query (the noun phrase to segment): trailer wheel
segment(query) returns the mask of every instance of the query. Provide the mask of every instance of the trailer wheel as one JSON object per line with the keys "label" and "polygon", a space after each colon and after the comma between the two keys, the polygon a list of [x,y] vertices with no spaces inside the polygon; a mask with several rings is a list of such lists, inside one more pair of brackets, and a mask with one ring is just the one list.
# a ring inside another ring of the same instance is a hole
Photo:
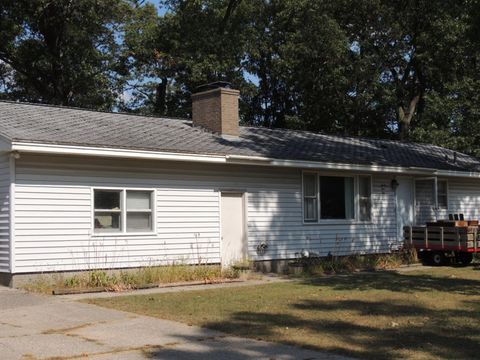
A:
{"label": "trailer wheel", "polygon": [[428,266],[432,265],[432,257],[430,252],[426,251],[419,251],[418,253],[418,257],[423,266]]}
{"label": "trailer wheel", "polygon": [[456,252],[455,255],[455,259],[457,264],[459,264],[463,266],[467,266],[472,262],[473,258],[473,254],[468,252]]}
{"label": "trailer wheel", "polygon": [[446,260],[447,260],[444,253],[442,252],[434,251],[436,252],[432,252],[430,260],[431,261],[431,265],[436,266],[441,266],[446,264]]}

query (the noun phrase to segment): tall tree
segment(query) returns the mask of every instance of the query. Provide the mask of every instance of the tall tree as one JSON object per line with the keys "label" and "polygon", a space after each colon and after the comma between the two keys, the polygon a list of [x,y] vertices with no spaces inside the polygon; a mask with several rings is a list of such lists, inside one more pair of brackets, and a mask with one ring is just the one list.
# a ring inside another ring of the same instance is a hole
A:
{"label": "tall tree", "polygon": [[344,71],[348,53],[347,40],[337,23],[328,14],[328,4],[322,1],[313,2],[308,0],[296,1],[273,1],[262,1],[258,7],[252,20],[256,38],[250,46],[246,55],[248,62],[248,71],[259,79],[258,101],[261,105],[257,112],[263,116],[251,119],[256,123],[262,123],[266,126],[306,128],[312,130],[339,131],[338,117],[341,104],[346,93]]}
{"label": "tall tree", "polygon": [[260,126],[292,128],[343,134],[431,142],[469,153],[480,153],[480,104],[478,92],[480,85],[480,0],[165,0],[160,3],[168,10],[161,17],[153,5],[141,0],[44,0],[22,1],[5,0],[0,3],[0,97],[108,109],[120,99],[117,109],[181,117],[190,116],[190,96],[198,85],[219,80],[231,81],[241,92],[241,118],[244,123]]}
{"label": "tall tree", "polygon": [[130,3],[126,1],[108,0],[101,1],[91,0],[5,0],[0,3],[0,60],[9,81],[4,83],[3,97],[28,101],[37,101],[65,105],[107,109],[111,108],[120,92],[120,78],[117,70],[121,69],[116,56],[119,49],[120,26],[131,9]]}
{"label": "tall tree", "polygon": [[[465,75],[473,65],[468,58],[475,56],[467,38],[471,11],[473,2],[468,0],[406,0],[393,2],[385,0],[363,1],[356,2],[354,12],[349,12],[353,5],[351,0],[339,2],[338,20],[342,24],[356,50],[352,63],[357,63],[366,58],[376,70],[371,74],[377,76],[370,89],[375,92],[380,86],[383,96],[376,96],[376,106],[388,107],[378,114],[389,120],[390,129],[398,133],[401,139],[407,139],[416,126],[414,120],[428,117],[432,103],[427,100],[439,95],[445,100],[452,95],[451,84],[466,81]],[[362,66],[355,71],[355,78],[366,79],[370,68]],[[452,116],[453,109],[444,108],[446,117]]]}
{"label": "tall tree", "polygon": [[146,8],[141,22],[133,22],[126,30],[126,46],[129,62],[134,74],[129,84],[135,97],[124,105],[136,108],[140,111],[152,112],[163,115],[189,116],[190,111],[190,94],[197,86],[214,81],[225,80],[233,83],[242,90],[246,90],[242,67],[243,48],[248,25],[242,15],[243,4],[237,2],[234,6],[229,6],[227,2],[219,0],[195,1],[184,1],[170,0],[163,3],[170,10],[162,17],[156,17],[150,8]]}

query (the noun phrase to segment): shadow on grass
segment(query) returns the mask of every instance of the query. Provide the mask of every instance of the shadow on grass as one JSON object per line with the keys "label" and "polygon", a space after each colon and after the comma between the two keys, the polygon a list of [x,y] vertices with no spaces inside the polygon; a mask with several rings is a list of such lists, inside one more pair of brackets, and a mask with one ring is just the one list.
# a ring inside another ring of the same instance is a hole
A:
{"label": "shadow on grass", "polygon": [[[288,313],[269,312],[243,311],[232,313],[226,321],[206,323],[205,327],[238,336],[269,340],[320,351],[325,351],[367,359],[417,358],[448,359],[477,359],[480,351],[480,302],[475,299],[457,299],[457,305],[445,310],[432,305],[428,307],[409,300],[385,300],[372,298],[367,300],[347,299],[313,299],[303,300],[299,299],[290,304]],[[328,285],[329,289],[347,291],[364,291],[376,289],[410,293],[438,291],[470,296],[480,295],[480,281],[457,278],[434,277],[427,275],[405,275],[394,273],[374,273],[315,280],[304,280],[304,284],[311,286]],[[174,359],[200,358],[197,353],[176,349]],[[203,358],[215,358],[219,350],[214,348],[202,354]],[[160,351],[155,357],[164,359],[164,352]],[[441,293],[433,293],[441,304]],[[335,311],[340,311],[337,317],[331,314]],[[232,353],[231,359],[240,358]],[[322,338],[330,341],[321,342]]]}
{"label": "shadow on grass", "polygon": [[389,272],[374,272],[368,273],[310,279],[305,279],[302,283],[309,285],[326,285],[330,287],[334,290],[354,290],[358,291],[379,290],[386,290],[398,292],[412,293],[417,291],[426,292],[431,292],[432,290],[464,295],[480,295],[480,280],[445,277],[436,277],[425,274],[419,275],[407,275],[399,273]]}
{"label": "shadow on grass", "polygon": [[[246,337],[256,337],[264,339],[274,339],[285,344],[309,348],[316,350],[333,352],[366,359],[386,359],[399,358],[400,352],[405,350],[412,358],[421,353],[428,358],[461,359],[477,359],[480,346],[480,342],[466,337],[479,332],[478,312],[455,311],[436,311],[414,306],[392,304],[381,302],[349,301],[345,303],[324,303],[319,301],[313,302],[293,304],[294,308],[301,309],[305,312],[302,318],[293,315],[273,313],[240,312],[233,314],[229,321],[206,324],[206,327],[220,331]],[[429,318],[420,324],[407,323],[391,327],[390,321],[381,328],[353,323],[345,319],[316,319],[315,313],[308,318],[310,313],[332,309],[337,310],[342,308],[368,316],[385,315],[389,316],[393,314],[401,316],[416,315]],[[323,346],[315,344],[314,336],[336,338],[336,345]],[[293,334],[297,331],[307,332],[304,338],[289,337],[287,333],[277,333],[276,329],[290,328]],[[450,324],[453,319],[460,323],[469,318],[476,318],[475,324],[471,322],[461,325],[457,324],[453,330]]]}
{"label": "shadow on grass", "polygon": [[[206,324],[208,328],[239,336],[260,339],[271,339],[285,344],[323,352],[329,352],[357,358],[372,359],[386,359],[401,358],[400,351],[412,349],[416,352],[407,353],[407,358],[458,359],[478,359],[479,342],[465,337],[465,335],[478,331],[478,327],[466,326],[455,327],[455,331],[440,325],[435,321],[428,325],[417,326],[413,325],[397,328],[380,329],[352,323],[343,319],[329,320],[302,319],[291,315],[275,313],[237,312],[228,321]],[[225,348],[226,345],[212,340],[202,346],[195,345],[189,348],[160,349],[149,354],[149,358],[160,359],[239,359],[263,357],[268,358],[276,358],[280,353],[276,351],[267,343],[246,342],[238,347]],[[307,341],[303,341],[277,333],[276,329],[289,327],[293,333],[300,329],[321,337],[336,337],[340,343],[348,343],[350,348],[346,348],[339,345],[323,346],[316,346]],[[365,304],[360,301],[355,304],[349,304],[355,306],[354,310],[358,310],[371,303]],[[290,357],[285,357],[286,350],[282,358],[295,359],[303,358],[295,355],[295,349]],[[186,342],[197,341],[187,337],[181,337],[180,342]],[[385,309],[388,309],[388,304],[375,304]],[[316,304],[310,304],[308,307],[317,310]],[[426,311],[420,308],[413,311],[420,313]],[[449,312],[440,315],[451,316]],[[322,359],[317,357],[307,357],[311,359]],[[430,314],[438,315],[433,310]],[[472,316],[466,312],[465,316]]]}

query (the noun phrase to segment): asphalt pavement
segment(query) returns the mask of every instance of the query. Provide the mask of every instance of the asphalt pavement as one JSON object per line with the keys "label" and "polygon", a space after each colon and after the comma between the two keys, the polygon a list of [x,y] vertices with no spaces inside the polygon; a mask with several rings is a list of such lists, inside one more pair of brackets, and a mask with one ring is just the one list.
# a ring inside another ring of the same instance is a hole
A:
{"label": "asphalt pavement", "polygon": [[238,360],[243,359],[296,360],[306,359],[337,360],[347,360],[346,357],[318,352],[284,345],[229,336],[218,332],[194,326],[100,307],[84,303],[78,302],[78,296],[51,296],[31,294],[21,290],[0,287],[0,359],[16,359],[32,360],[41,359],[142,359],[189,360],[204,359],[215,360],[219,359]]}

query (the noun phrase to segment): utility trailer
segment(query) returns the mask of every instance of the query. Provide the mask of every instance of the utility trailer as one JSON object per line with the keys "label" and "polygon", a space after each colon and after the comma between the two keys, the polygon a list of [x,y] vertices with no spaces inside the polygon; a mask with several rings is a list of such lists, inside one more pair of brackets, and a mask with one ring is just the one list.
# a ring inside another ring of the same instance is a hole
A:
{"label": "utility trailer", "polygon": [[416,249],[420,260],[425,265],[433,265],[438,266],[452,263],[466,266],[472,262],[474,253],[480,252],[479,229],[478,221],[440,221],[433,223],[427,223],[426,226],[404,226],[404,233],[405,243]]}

